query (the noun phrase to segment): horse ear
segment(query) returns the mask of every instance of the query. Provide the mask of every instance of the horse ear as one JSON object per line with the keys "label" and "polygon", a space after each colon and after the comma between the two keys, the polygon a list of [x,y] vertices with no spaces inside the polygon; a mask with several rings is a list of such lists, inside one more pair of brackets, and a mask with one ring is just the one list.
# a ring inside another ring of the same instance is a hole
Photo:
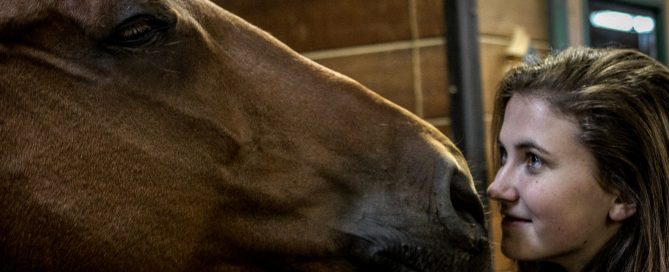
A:
{"label": "horse ear", "polygon": [[624,220],[636,213],[637,209],[637,204],[632,201],[623,199],[621,196],[617,196],[608,213],[610,219],[615,222],[619,222]]}

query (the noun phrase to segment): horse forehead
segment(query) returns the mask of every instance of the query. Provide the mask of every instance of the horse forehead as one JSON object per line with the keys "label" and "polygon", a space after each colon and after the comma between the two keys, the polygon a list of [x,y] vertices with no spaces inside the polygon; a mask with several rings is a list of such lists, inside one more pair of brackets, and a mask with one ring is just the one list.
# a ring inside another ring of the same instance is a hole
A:
{"label": "horse forehead", "polygon": [[124,15],[138,12],[142,6],[149,4],[156,5],[166,5],[170,2],[166,0],[3,0],[2,9],[0,9],[0,27],[8,24],[13,27],[31,23],[37,21],[48,21],[50,16],[57,14],[79,23],[83,27],[93,27],[113,22]]}
{"label": "horse forehead", "polygon": [[2,2],[2,8],[0,8],[0,26],[3,27],[8,24],[17,25],[29,22],[30,21],[36,20],[43,16],[49,9],[53,7],[54,1],[46,0],[7,0]]}
{"label": "horse forehead", "polygon": [[60,13],[77,20],[84,25],[94,25],[105,19],[114,19],[121,16],[139,12],[142,7],[148,5],[165,5],[169,2],[165,0],[65,0],[57,1],[56,8]]}

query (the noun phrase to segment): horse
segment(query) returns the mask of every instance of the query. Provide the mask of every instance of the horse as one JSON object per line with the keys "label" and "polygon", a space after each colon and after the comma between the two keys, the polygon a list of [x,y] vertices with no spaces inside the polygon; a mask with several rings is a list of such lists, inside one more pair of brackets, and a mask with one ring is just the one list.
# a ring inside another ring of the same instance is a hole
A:
{"label": "horse", "polygon": [[0,271],[486,271],[491,263],[483,209],[465,159],[453,142],[429,124],[349,78],[301,56],[265,32],[207,0],[2,0],[0,23]]}

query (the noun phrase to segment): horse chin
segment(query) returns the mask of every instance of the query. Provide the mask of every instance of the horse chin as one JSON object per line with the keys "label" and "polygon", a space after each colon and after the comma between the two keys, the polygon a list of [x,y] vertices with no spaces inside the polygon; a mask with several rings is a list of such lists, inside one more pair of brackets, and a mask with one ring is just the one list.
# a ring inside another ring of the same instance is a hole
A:
{"label": "horse chin", "polygon": [[451,253],[446,254],[443,252],[431,250],[420,246],[402,244],[382,249],[370,256],[364,257],[361,265],[365,271],[403,271],[407,272],[414,271],[450,271],[459,270],[466,266],[470,255],[463,252],[459,252],[455,254]]}
{"label": "horse chin", "polygon": [[431,250],[420,246],[400,245],[379,251],[373,258],[376,262],[390,269],[386,271],[458,271],[469,266],[468,264],[471,260],[472,254],[459,250],[452,250],[448,251],[438,250]]}
{"label": "horse chin", "polygon": [[484,250],[488,247],[482,244],[481,247],[469,251],[455,247],[442,245],[437,242],[397,242],[382,246],[372,244],[370,239],[361,239],[356,241],[352,247],[348,249],[349,255],[352,263],[359,267],[361,271],[396,271],[400,272],[421,271],[483,271],[490,260],[482,259],[476,256],[487,256],[481,252],[473,252],[480,249]]}

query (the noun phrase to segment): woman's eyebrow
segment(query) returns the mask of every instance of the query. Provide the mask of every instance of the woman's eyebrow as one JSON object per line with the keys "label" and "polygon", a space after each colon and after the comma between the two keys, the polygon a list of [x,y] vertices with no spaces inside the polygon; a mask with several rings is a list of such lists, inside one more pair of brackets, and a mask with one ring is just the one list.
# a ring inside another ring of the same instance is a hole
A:
{"label": "woman's eyebrow", "polygon": [[[547,150],[534,141],[532,140],[524,140],[514,145],[515,150],[516,149],[533,149],[538,151],[543,154],[547,155],[551,155],[551,153]],[[498,137],[497,141],[497,145],[500,147],[504,148],[505,146]]]}
{"label": "woman's eyebrow", "polygon": [[532,140],[525,140],[513,145],[517,149],[533,149],[538,151],[546,155],[551,155],[551,153],[537,143]]}

